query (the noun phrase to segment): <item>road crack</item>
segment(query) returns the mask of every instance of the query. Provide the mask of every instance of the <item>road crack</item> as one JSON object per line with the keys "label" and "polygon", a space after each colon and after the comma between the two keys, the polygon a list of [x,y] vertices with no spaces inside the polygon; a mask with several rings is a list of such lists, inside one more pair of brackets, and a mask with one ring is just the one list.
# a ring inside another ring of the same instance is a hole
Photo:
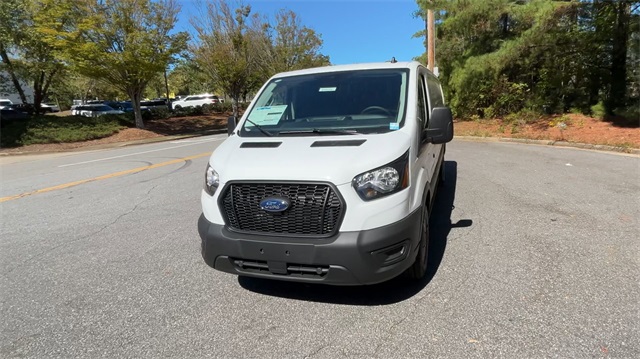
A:
{"label": "road crack", "polygon": [[55,246],[42,251],[35,255],[27,259],[16,266],[10,269],[6,273],[2,274],[7,278],[9,278],[8,275],[18,269],[23,267],[45,255],[65,246],[67,246],[84,240],[89,239],[99,234],[111,226],[115,224],[124,217],[129,215],[133,213],[144,203],[150,200],[149,196],[153,190],[157,188],[160,185],[153,185],[146,193],[143,199],[134,205],[132,209],[125,213],[120,215],[116,218],[111,223],[107,224],[98,230],[87,235],[73,240],[61,243]]}

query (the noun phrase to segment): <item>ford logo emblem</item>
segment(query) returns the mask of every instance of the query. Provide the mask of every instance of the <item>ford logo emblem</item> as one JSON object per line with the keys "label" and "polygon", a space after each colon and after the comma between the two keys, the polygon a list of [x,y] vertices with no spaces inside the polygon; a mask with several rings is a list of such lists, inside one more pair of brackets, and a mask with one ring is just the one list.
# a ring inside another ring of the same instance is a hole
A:
{"label": "ford logo emblem", "polygon": [[263,199],[260,203],[260,208],[265,211],[270,212],[282,212],[286,210],[290,206],[290,202],[288,199],[279,197],[271,197]]}

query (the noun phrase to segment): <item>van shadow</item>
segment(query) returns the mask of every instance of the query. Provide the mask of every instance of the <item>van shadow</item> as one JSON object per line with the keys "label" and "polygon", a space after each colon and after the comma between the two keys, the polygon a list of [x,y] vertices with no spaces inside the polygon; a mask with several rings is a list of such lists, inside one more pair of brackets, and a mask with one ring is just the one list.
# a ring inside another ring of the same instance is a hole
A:
{"label": "van shadow", "polygon": [[291,299],[338,304],[371,306],[392,304],[400,302],[410,298],[424,289],[436,275],[443,259],[447,243],[447,238],[452,228],[463,227],[470,227],[473,223],[471,219],[461,220],[455,224],[451,224],[451,214],[454,207],[457,177],[457,163],[453,161],[444,161],[446,182],[440,189],[435,200],[430,220],[430,240],[428,256],[428,268],[424,279],[418,282],[408,280],[400,276],[384,283],[366,286],[331,286],[319,284],[293,283],[266,279],[246,277],[238,277],[238,282],[244,289],[261,294]]}

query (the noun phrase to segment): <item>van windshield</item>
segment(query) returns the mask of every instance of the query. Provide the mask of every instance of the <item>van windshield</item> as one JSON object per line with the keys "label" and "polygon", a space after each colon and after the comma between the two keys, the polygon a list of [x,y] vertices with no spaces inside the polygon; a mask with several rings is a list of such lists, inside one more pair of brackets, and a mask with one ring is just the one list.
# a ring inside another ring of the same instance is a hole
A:
{"label": "van windshield", "polygon": [[366,133],[383,133],[399,129],[404,123],[407,93],[408,69],[372,69],[364,70],[324,73],[279,78],[271,80],[258,97],[240,131],[241,136],[260,137],[264,136],[331,135]]}

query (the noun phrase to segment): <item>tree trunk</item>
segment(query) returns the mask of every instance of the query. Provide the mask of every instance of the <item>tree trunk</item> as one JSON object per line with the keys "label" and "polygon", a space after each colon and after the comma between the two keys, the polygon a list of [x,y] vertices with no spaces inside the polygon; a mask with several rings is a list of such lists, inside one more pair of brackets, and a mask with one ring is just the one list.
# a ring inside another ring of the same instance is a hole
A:
{"label": "tree trunk", "polygon": [[14,86],[20,97],[22,103],[27,104],[28,102],[24,92],[19,81],[14,72],[13,67],[5,49],[3,44],[0,42],[0,56],[5,64]]}
{"label": "tree trunk", "polygon": [[232,100],[232,108],[234,119],[235,117],[237,122],[239,119],[239,96],[234,96]]}
{"label": "tree trunk", "polygon": [[132,103],[132,104],[134,111],[135,123],[136,127],[140,129],[144,129],[144,123],[142,118],[141,109],[141,105],[140,104],[142,96],[142,91],[138,90],[133,90],[129,93]]}
{"label": "tree trunk", "polygon": [[170,98],[169,91],[168,80],[166,68],[165,67],[164,73],[164,77],[165,87],[166,93],[165,91],[167,102],[167,106],[171,106],[169,104],[169,96]]}
{"label": "tree trunk", "polygon": [[44,71],[40,71],[39,75],[35,79],[33,88],[34,90],[34,104],[33,102],[35,114],[39,115],[43,113],[43,109],[41,108],[41,104],[43,100],[43,84],[45,77]]}
{"label": "tree trunk", "polygon": [[611,114],[618,108],[626,105],[627,75],[627,59],[628,41],[630,18],[630,4],[625,2],[618,2],[611,5],[615,6],[616,20],[613,31],[613,46],[611,52],[611,89],[605,106],[608,113]]}

